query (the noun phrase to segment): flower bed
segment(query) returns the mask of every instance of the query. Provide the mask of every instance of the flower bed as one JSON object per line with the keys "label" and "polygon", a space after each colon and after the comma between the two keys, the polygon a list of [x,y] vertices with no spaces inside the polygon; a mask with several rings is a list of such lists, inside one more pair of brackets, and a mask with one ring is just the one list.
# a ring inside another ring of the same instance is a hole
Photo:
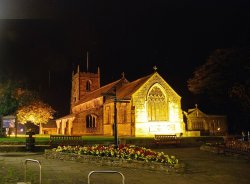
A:
{"label": "flower bed", "polygon": [[73,160],[76,161],[81,162],[94,163],[99,165],[114,166],[122,167],[139,168],[153,170],[160,170],[170,172],[172,171],[179,172],[183,171],[184,167],[183,164],[179,164],[175,156],[170,156],[166,155],[162,152],[157,152],[147,149],[143,147],[139,147],[131,145],[120,145],[116,150],[112,144],[112,146],[95,145],[93,146],[87,146],[83,147],[75,146],[77,147],[68,146],[58,147],[51,150],[45,150],[45,157],[51,159]]}

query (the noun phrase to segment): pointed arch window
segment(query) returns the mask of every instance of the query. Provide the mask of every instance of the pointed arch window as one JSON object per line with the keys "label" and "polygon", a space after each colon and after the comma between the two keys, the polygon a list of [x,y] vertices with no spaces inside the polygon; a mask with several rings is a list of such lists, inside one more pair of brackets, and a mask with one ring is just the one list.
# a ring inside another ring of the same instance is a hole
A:
{"label": "pointed arch window", "polygon": [[120,123],[126,123],[127,121],[127,104],[125,103],[126,104],[121,104],[120,109],[121,120]]}
{"label": "pointed arch window", "polygon": [[163,93],[159,87],[155,86],[149,93],[147,98],[148,116],[148,120],[151,121],[167,121],[168,119],[168,102],[166,97]]}
{"label": "pointed arch window", "polygon": [[90,114],[86,116],[86,128],[96,128],[97,124],[96,119],[97,121],[97,117],[95,115],[91,114]]}
{"label": "pointed arch window", "polygon": [[111,122],[111,111],[109,106],[106,106],[105,109],[105,124],[110,124]]}
{"label": "pointed arch window", "polygon": [[88,93],[91,89],[91,81],[89,79],[86,83],[86,91],[88,91]]}

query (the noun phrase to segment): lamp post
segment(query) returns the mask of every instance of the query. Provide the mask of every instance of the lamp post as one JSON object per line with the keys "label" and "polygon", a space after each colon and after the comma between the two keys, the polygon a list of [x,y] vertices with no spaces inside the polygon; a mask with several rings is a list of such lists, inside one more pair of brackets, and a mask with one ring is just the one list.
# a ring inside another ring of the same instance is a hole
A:
{"label": "lamp post", "polygon": [[129,103],[131,101],[127,100],[117,99],[116,92],[116,87],[114,87],[114,89],[113,93],[105,93],[102,95],[107,96],[108,96],[113,98],[114,106],[114,122],[113,126],[114,136],[114,148],[118,148],[118,143],[119,145],[118,138],[118,133],[117,118],[117,102]]}
{"label": "lamp post", "polygon": [[118,135],[117,120],[117,106],[116,108],[117,101],[116,92],[116,88],[115,86],[112,93],[107,92],[109,93],[103,93],[104,96],[113,98],[114,106],[114,122],[113,126],[114,138],[114,147],[117,148],[118,148]]}
{"label": "lamp post", "polygon": [[117,104],[118,102],[123,103],[130,103],[130,100],[122,99],[117,99],[116,95],[116,91],[115,93],[114,100],[114,147],[117,148],[118,148],[118,143],[119,145],[118,140],[118,132],[117,117]]}
{"label": "lamp post", "polygon": [[16,115],[14,120],[15,122],[15,138],[17,138],[17,127],[18,129],[17,124],[18,126]]}
{"label": "lamp post", "polygon": [[114,97],[114,147],[117,148],[118,148],[118,135],[117,120],[117,106],[116,108],[117,101],[116,94]]}

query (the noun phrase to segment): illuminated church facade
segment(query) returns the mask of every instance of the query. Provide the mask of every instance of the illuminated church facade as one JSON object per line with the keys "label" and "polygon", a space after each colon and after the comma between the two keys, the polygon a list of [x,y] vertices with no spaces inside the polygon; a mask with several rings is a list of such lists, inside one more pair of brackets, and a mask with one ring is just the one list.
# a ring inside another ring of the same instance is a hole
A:
{"label": "illuminated church facade", "polygon": [[183,118],[181,106],[181,98],[161,76],[156,70],[152,74],[143,77],[131,82],[128,81],[123,74],[120,79],[106,85],[100,87],[100,74],[99,67],[97,73],[81,72],[78,66],[77,72],[72,72],[71,106],[69,115],[62,117],[56,120],[57,130],[57,134],[70,135],[95,135],[110,136],[114,135],[114,128],[115,116],[117,121],[118,135],[121,136],[152,137],[156,134],[175,134],[179,135],[183,134],[185,130],[185,126],[183,122]]}

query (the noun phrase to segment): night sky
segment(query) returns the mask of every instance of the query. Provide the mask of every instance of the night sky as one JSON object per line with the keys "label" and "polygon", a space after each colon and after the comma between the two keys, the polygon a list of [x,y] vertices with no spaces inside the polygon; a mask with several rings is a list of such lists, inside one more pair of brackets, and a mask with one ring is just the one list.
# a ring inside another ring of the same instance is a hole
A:
{"label": "night sky", "polygon": [[[99,65],[101,73],[101,85],[106,84],[120,78],[123,71],[126,77],[130,82],[153,72],[153,66],[157,65],[159,74],[171,85],[182,98],[183,111],[193,107],[197,100],[187,89],[187,81],[197,67],[205,63],[212,51],[218,48],[225,48],[238,47],[244,44],[250,33],[250,3],[246,0],[195,1],[179,0],[172,1],[162,0],[113,1],[103,0],[21,0],[0,0],[0,77],[24,79],[28,80],[30,87],[40,91],[48,102],[57,110],[59,115],[69,114],[70,91],[72,71],[79,65],[86,71],[87,61],[87,51],[89,55],[89,72],[96,72]],[[202,108],[205,104],[199,104]]]}

